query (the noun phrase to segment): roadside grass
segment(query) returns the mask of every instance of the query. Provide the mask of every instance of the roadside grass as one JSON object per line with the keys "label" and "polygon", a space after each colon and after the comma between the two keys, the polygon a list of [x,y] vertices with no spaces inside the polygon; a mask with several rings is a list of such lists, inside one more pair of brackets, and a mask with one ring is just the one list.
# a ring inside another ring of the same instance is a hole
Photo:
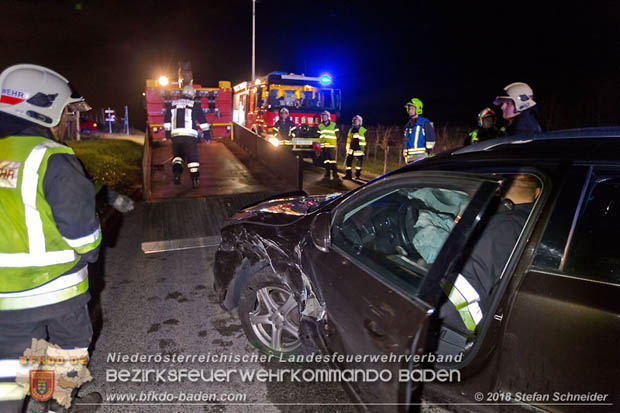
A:
{"label": "roadside grass", "polygon": [[143,149],[142,145],[126,140],[94,138],[80,141],[66,141],[65,143],[71,147],[84,165],[89,175],[96,181],[108,186],[117,192],[129,195],[137,188],[141,186],[141,162]]}

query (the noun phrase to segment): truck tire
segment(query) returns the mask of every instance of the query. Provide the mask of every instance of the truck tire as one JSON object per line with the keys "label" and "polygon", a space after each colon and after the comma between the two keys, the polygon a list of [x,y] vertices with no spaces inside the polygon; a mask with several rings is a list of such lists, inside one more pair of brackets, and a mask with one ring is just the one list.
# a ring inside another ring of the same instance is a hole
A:
{"label": "truck tire", "polygon": [[278,276],[272,272],[271,267],[266,267],[252,275],[241,293],[239,308],[239,317],[245,333],[250,343],[266,354],[281,358],[285,358],[289,355],[303,354],[300,329],[300,315],[298,299],[292,290],[280,280]]}

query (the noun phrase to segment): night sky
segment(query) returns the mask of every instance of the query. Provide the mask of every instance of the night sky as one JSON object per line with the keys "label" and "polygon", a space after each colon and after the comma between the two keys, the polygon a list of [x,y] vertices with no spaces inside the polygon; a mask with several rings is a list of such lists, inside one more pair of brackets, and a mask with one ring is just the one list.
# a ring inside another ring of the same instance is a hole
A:
{"label": "night sky", "polygon": [[[334,86],[343,90],[343,122],[359,112],[368,124],[406,122],[404,103],[415,96],[424,101],[426,114],[437,126],[450,125],[474,126],[477,111],[490,104],[505,84],[521,80],[533,86],[542,121],[550,128],[620,124],[620,18],[620,7],[615,2],[581,1],[574,5],[564,2],[538,2],[356,1],[286,1],[264,0],[257,3],[257,76],[276,70],[314,75],[329,71],[334,76]],[[141,102],[145,78],[156,78],[163,72],[175,77],[178,60],[191,60],[195,81],[205,86],[216,86],[218,80],[230,80],[235,84],[251,77],[251,1],[152,1],[83,0],[79,1],[0,1],[2,16],[0,68],[17,63],[43,64],[67,76],[95,109],[110,105],[120,111],[125,104],[129,105],[131,125],[143,129],[145,117]]]}

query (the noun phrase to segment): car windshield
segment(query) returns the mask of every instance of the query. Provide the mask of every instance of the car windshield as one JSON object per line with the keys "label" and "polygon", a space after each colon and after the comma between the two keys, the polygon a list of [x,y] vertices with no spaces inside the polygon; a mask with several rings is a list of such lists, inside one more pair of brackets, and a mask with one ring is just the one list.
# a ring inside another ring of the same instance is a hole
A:
{"label": "car windshield", "polygon": [[304,85],[271,84],[269,87],[268,95],[266,89],[263,93],[268,105],[273,108],[285,107],[289,107],[316,111],[321,110],[327,110],[331,112],[336,112],[339,110],[340,94],[340,90],[330,88],[326,88]]}

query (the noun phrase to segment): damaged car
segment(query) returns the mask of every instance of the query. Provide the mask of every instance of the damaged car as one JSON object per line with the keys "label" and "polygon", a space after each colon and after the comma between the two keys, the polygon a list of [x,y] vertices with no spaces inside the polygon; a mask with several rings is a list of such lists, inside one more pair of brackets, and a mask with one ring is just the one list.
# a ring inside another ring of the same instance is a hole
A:
{"label": "damaged car", "polygon": [[[348,193],[273,199],[240,211],[224,224],[214,265],[215,289],[226,310],[237,308],[247,339],[261,351],[280,357],[303,354],[384,355],[427,355],[423,357],[374,359],[358,358],[331,360],[337,367],[387,370],[394,373],[392,381],[346,383],[357,399],[371,409],[382,403],[386,409],[403,410],[416,398],[468,410],[497,411],[497,402],[505,402],[518,410],[527,407],[571,412],[571,405],[554,405],[550,394],[607,393],[606,402],[620,404],[618,334],[620,324],[620,248],[612,236],[620,231],[620,129],[606,128],[556,132],[543,135],[497,139],[428,158],[384,175]],[[455,380],[415,380],[413,371],[459,371]],[[530,186],[531,199],[523,201],[510,192],[524,181]],[[494,226],[500,216],[518,211],[521,218],[504,227]],[[466,275],[474,271],[487,281],[477,283]],[[536,393],[550,396],[534,399],[525,396]]]}

